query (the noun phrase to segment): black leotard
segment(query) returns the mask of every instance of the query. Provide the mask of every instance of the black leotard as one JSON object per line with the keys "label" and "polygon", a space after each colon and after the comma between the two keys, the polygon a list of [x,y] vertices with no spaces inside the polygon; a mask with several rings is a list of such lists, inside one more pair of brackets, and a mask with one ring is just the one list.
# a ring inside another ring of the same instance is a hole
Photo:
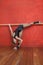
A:
{"label": "black leotard", "polygon": [[23,29],[23,25],[19,25],[18,28],[13,32],[15,33],[14,37],[14,39],[16,35],[17,36],[19,37],[19,31],[20,33]]}

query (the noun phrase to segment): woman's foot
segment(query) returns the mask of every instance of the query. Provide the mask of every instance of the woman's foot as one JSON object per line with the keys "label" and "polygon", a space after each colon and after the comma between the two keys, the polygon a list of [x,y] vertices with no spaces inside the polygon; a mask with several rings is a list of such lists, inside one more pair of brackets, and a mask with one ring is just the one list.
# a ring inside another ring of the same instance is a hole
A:
{"label": "woman's foot", "polygon": [[12,48],[15,50],[17,50],[17,47]]}
{"label": "woman's foot", "polygon": [[32,24],[36,24],[40,23],[40,21],[36,21]]}
{"label": "woman's foot", "polygon": [[16,50],[20,48],[21,47],[17,46],[12,49]]}

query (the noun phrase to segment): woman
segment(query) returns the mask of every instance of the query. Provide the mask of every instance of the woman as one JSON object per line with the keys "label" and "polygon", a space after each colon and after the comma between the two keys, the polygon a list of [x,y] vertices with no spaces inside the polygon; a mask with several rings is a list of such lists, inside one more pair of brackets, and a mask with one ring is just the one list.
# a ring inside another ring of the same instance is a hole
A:
{"label": "woman", "polygon": [[19,25],[15,31],[13,32],[11,25],[9,23],[9,27],[11,34],[11,35],[13,39],[13,43],[16,44],[18,40],[18,44],[15,48],[14,46],[14,49],[18,49],[21,45],[23,40],[22,41],[21,35],[22,37],[22,33],[24,29],[25,28],[31,26],[34,24],[36,24],[40,22],[38,21],[28,24],[25,24]]}

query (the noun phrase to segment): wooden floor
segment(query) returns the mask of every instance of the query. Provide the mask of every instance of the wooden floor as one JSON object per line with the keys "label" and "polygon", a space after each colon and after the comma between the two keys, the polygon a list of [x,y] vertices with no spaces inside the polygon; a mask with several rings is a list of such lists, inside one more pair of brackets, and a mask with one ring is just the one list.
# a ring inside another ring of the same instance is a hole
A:
{"label": "wooden floor", "polygon": [[15,51],[15,50],[10,47],[1,47],[0,50],[0,65],[43,65],[43,48],[20,48],[20,49]]}

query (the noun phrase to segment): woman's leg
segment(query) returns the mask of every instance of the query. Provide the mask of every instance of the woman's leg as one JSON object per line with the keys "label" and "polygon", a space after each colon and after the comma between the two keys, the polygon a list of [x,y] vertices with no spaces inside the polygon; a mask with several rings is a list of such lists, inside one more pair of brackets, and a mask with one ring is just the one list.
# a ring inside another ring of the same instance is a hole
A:
{"label": "woman's leg", "polygon": [[[18,46],[16,47],[20,47],[23,41],[22,39],[22,41],[18,40]],[[19,38],[23,37],[22,36],[23,31],[22,30],[19,34]]]}
{"label": "woman's leg", "polygon": [[18,36],[15,37],[18,41],[17,49],[18,48],[21,46],[23,40],[21,39],[22,35],[22,31],[23,32],[22,30],[19,34],[19,38]]}
{"label": "woman's leg", "polygon": [[21,45],[23,40],[21,38],[22,34],[22,30],[19,34],[19,38],[17,35],[16,38],[18,41],[18,42],[17,46],[13,48],[13,49],[17,50]]}
{"label": "woman's leg", "polygon": [[40,23],[39,21],[34,21],[36,22],[33,22],[29,24],[23,24],[24,29],[25,28],[31,26],[35,24]]}
{"label": "woman's leg", "polygon": [[14,37],[12,42],[13,42],[15,45],[17,41]]}
{"label": "woman's leg", "polygon": [[29,23],[31,24],[23,24],[24,29],[25,28],[33,25],[33,23]]}

